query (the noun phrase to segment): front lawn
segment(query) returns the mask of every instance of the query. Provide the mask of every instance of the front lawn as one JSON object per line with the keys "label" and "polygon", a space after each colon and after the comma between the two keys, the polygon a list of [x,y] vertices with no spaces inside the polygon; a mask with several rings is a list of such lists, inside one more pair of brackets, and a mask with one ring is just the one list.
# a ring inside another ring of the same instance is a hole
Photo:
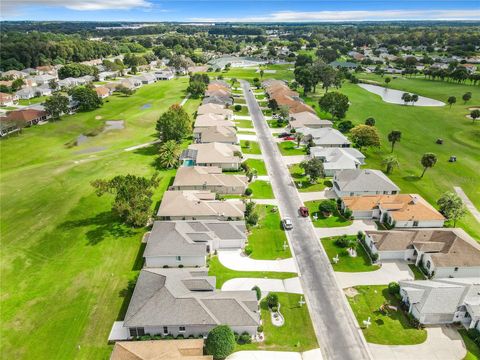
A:
{"label": "front lawn", "polygon": [[[261,154],[259,143],[255,141],[246,140],[241,140],[240,143],[242,152],[246,154]],[[246,142],[248,141],[249,145],[247,148],[246,143]]]}
{"label": "front lawn", "polygon": [[266,181],[260,180],[256,180],[251,183],[247,186],[253,191],[251,198],[258,199],[273,199],[274,197],[273,191],[270,183]]}
{"label": "front lawn", "polygon": [[263,94],[255,94],[255,98],[258,100],[262,100],[266,99],[266,95],[262,93]]}
{"label": "front lawn", "polygon": [[286,122],[282,122],[280,123],[276,120],[267,120],[267,123],[270,128],[285,128],[287,124]]}
{"label": "front lawn", "polygon": [[253,124],[251,120],[234,120],[236,126],[240,128],[254,128]]}
{"label": "front lawn", "polygon": [[288,293],[277,293],[280,305],[280,311],[285,320],[285,324],[280,327],[274,326],[271,322],[271,316],[265,299],[260,302],[262,323],[264,330],[265,340],[261,343],[254,343],[242,345],[236,345],[235,351],[250,350],[287,351],[302,352],[318,348],[318,345],[310,316],[306,305],[300,306],[301,295]]}
{"label": "front lawn", "polygon": [[289,171],[294,181],[299,192],[307,192],[320,191],[324,190],[333,186],[332,182],[330,178],[318,179],[316,183],[312,183],[304,174],[304,170],[300,166],[299,164],[294,164],[289,166]]}
{"label": "front lawn", "polygon": [[[348,297],[348,300],[357,319],[358,323],[363,327],[363,321],[370,317],[371,325],[367,328],[362,328],[367,342],[385,345],[413,345],[423,343],[427,337],[427,331],[412,327],[405,313],[400,308],[400,301],[388,292],[388,288],[383,285],[377,285],[375,286],[358,286],[354,288],[359,293],[353,297]],[[386,315],[378,309],[387,301],[392,305],[397,307],[398,311],[390,310]]]}
{"label": "front lawn", "polygon": [[248,107],[245,105],[243,106],[242,106],[240,110],[237,111],[233,105],[232,108],[234,112],[234,115],[247,116],[249,115]]}
{"label": "front lawn", "polygon": [[303,146],[297,147],[297,143],[292,141],[284,141],[277,143],[277,145],[282,155],[286,156],[293,155],[306,155],[306,148]]}
{"label": "front lawn", "polygon": [[[281,224],[281,220],[278,211],[272,212],[273,206],[269,205],[257,205],[255,207],[255,212],[257,212],[259,216],[259,220],[257,225],[251,229],[251,232],[248,237],[248,244],[252,249],[253,251],[250,256],[252,259],[265,260],[270,260],[288,258],[292,257],[288,244],[286,236]],[[284,244],[288,245],[284,250]]]}
{"label": "front lawn", "polygon": [[[319,205],[323,200],[317,200],[305,202],[305,206],[308,207],[312,221],[315,227],[342,227],[351,225],[353,222],[352,220],[346,219],[340,214],[338,210],[335,210],[330,216],[326,217],[321,213],[320,213],[318,209]],[[314,220],[314,215],[317,215],[317,220]]]}
{"label": "front lawn", "polygon": [[[369,257],[361,243],[357,241],[357,257],[351,257],[346,248],[339,247],[334,241],[340,237],[330,237],[321,239],[322,244],[333,267],[334,271],[345,272],[365,272],[378,270],[380,266],[372,265]],[[336,265],[332,260],[337,254],[339,258],[339,262]],[[349,239],[356,240],[356,235],[346,237]]]}
{"label": "front lawn", "polygon": [[40,97],[36,97],[29,99],[22,99],[18,100],[18,105],[26,106],[36,104],[43,103],[47,98],[48,100],[49,96],[38,96]]}
{"label": "front lawn", "polygon": [[466,329],[462,329],[458,330],[465,344],[466,350],[467,348],[467,353],[463,360],[476,360],[480,359],[480,347],[476,345],[474,341],[469,337]]}
{"label": "front lawn", "polygon": [[245,98],[235,97],[234,100],[234,105],[237,104],[245,105],[246,103],[246,102]]}
{"label": "front lawn", "polygon": [[264,161],[259,159],[248,159],[243,162],[246,163],[252,170],[253,168],[257,170],[257,175],[261,176],[264,175],[268,175],[267,172]]}

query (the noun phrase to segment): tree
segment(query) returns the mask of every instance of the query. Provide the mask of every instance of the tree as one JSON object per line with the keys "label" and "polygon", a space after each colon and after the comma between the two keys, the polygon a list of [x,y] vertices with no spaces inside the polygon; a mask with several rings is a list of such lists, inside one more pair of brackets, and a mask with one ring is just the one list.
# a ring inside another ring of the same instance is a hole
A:
{"label": "tree", "polygon": [[319,207],[319,211],[326,214],[330,214],[334,212],[337,208],[336,204],[334,200],[324,200],[320,202]]}
{"label": "tree", "polygon": [[263,78],[264,74],[264,70],[262,68],[259,73],[260,74],[260,78]]}
{"label": "tree", "polygon": [[154,189],[158,184],[157,174],[155,174],[149,179],[129,174],[125,176],[117,176],[110,180],[97,179],[90,184],[96,189],[96,193],[99,197],[107,193],[116,195],[112,206],[112,211],[123,221],[129,225],[137,227],[145,226],[150,215],[150,209],[152,202],[151,197]]}
{"label": "tree", "polygon": [[129,96],[133,95],[134,91],[134,90],[127,87],[121,84],[120,85],[116,87],[116,91],[128,97]]}
{"label": "tree", "polygon": [[400,141],[401,139],[401,135],[402,135],[401,131],[396,130],[392,130],[388,135],[388,141],[392,144],[391,151],[393,154],[395,143]]}
{"label": "tree", "polygon": [[388,285],[388,291],[391,295],[395,295],[399,294],[400,290],[400,285],[396,282],[390,282]]}
{"label": "tree", "polygon": [[208,355],[212,355],[214,359],[223,359],[232,353],[235,347],[235,337],[233,332],[228,325],[219,325],[212,329],[209,333],[205,342],[205,349]]}
{"label": "tree", "polygon": [[204,82],[200,81],[191,81],[189,84],[188,88],[187,86],[187,91],[192,97],[193,98],[198,98],[203,95],[206,89],[206,85]]}
{"label": "tree", "polygon": [[52,120],[58,120],[62,114],[67,113],[68,111],[69,100],[68,97],[58,94],[54,94],[45,101],[44,105],[46,112],[50,115]]}
{"label": "tree", "polygon": [[336,49],[328,48],[323,48],[325,49],[321,49],[317,50],[316,55],[317,57],[322,59],[323,60],[328,63],[335,61],[338,57],[338,52]]}
{"label": "tree", "polygon": [[386,87],[388,87],[390,82],[391,82],[392,79],[389,77],[385,77],[384,81],[386,85]]}
{"label": "tree", "polygon": [[84,86],[79,86],[74,88],[72,92],[72,98],[74,101],[78,101],[79,105],[79,111],[90,111],[100,107],[103,103],[102,99],[98,97],[97,93],[92,89],[88,87]]}
{"label": "tree", "polygon": [[319,101],[319,105],[322,110],[328,112],[332,115],[333,121],[335,118],[340,119],[344,118],[349,107],[349,100],[347,96],[338,92],[330,92],[322,96]]}
{"label": "tree", "polygon": [[95,67],[87,65],[76,63],[70,63],[72,64],[67,64],[62,67],[58,70],[58,75],[60,79],[64,79],[70,77],[76,78],[88,75],[94,76],[98,76],[98,69]]}
{"label": "tree", "polygon": [[320,178],[326,177],[325,176],[323,163],[320,159],[316,158],[313,158],[308,160],[301,162],[299,166],[303,169],[305,173],[309,178],[311,183],[316,183],[316,181]]}
{"label": "tree", "polygon": [[451,192],[446,192],[441,196],[437,202],[437,204],[439,207],[439,211],[448,219],[453,221],[453,226],[456,227],[456,222],[466,214],[467,209],[461,198],[455,193]]}
{"label": "tree", "polygon": [[392,155],[389,155],[382,160],[382,165],[385,165],[386,167],[386,173],[388,174],[392,173],[394,168],[397,167],[399,167],[399,163],[396,157]]}
{"label": "tree", "polygon": [[422,156],[421,161],[421,163],[424,169],[421,175],[421,177],[422,179],[427,169],[432,167],[436,164],[437,160],[437,158],[436,154],[432,153],[426,153]]}
{"label": "tree", "polygon": [[452,105],[456,103],[456,97],[454,96],[450,96],[449,98],[448,96],[447,102],[450,106],[451,109]]}
{"label": "tree", "polygon": [[471,111],[470,116],[471,117],[473,122],[475,122],[476,119],[480,118],[480,110],[478,109],[474,109],[476,110]]}
{"label": "tree", "polygon": [[296,82],[298,82],[304,89],[304,95],[311,90],[314,85],[314,78],[311,70],[310,67],[304,66],[300,67],[295,68],[294,73]]}
{"label": "tree", "polygon": [[269,293],[266,298],[267,304],[270,309],[278,307],[279,302],[278,297],[279,296],[275,293]]}
{"label": "tree", "polygon": [[365,125],[371,126],[375,126],[375,122],[376,123],[374,118],[372,117],[370,117],[365,120]]}
{"label": "tree", "polygon": [[257,286],[256,285],[250,290],[255,291],[258,302],[261,298],[261,289]]}
{"label": "tree", "polygon": [[158,156],[159,154],[158,161],[159,167],[163,169],[169,169],[178,167],[179,157],[181,152],[181,148],[179,144],[174,140],[168,140],[160,145]]}
{"label": "tree", "polygon": [[296,133],[295,135],[295,139],[297,144],[297,148],[300,147],[300,143],[303,137],[304,136],[300,133]]}
{"label": "tree", "polygon": [[[17,90],[21,89],[21,88],[25,83],[24,79],[18,78],[14,80],[13,79],[11,86],[11,88],[12,92],[16,92]],[[50,81],[54,81],[53,79]],[[54,88],[52,87],[51,87],[52,89]]]}
{"label": "tree", "polygon": [[282,118],[282,121],[288,120],[289,118],[289,108],[287,105],[283,105],[278,108],[278,115],[281,120]]}
{"label": "tree", "polygon": [[233,88],[238,81],[237,78],[231,78],[230,82],[231,80],[231,85]]}
{"label": "tree", "polygon": [[299,54],[296,59],[295,64],[295,68],[300,67],[302,67],[306,65],[314,63],[313,62],[313,60],[311,56],[306,54]]}
{"label": "tree", "polygon": [[412,94],[410,100],[412,103],[413,106],[419,99],[419,96],[416,94]]}
{"label": "tree", "polygon": [[349,120],[345,120],[338,123],[338,130],[343,133],[347,133],[348,132],[354,127],[353,123]]}
{"label": "tree", "polygon": [[178,104],[173,104],[167,111],[161,115],[156,124],[156,129],[159,135],[159,139],[163,142],[170,140],[175,140],[173,141],[179,142],[185,137],[190,134],[192,126],[190,118],[187,112]]}
{"label": "tree", "polygon": [[53,90],[56,90],[58,87],[58,83],[55,79],[51,79],[48,84],[49,88]]}
{"label": "tree", "polygon": [[471,98],[472,96],[472,93],[470,92],[465,92],[467,93],[463,94],[462,99],[464,102],[465,105]]}
{"label": "tree", "polygon": [[380,137],[377,129],[374,127],[366,125],[356,125],[351,131],[351,136],[354,143],[360,149],[366,146],[371,146],[376,147],[380,146]]}
{"label": "tree", "polygon": [[401,98],[404,102],[405,106],[406,105],[411,101],[411,95],[408,93],[403,93]]}

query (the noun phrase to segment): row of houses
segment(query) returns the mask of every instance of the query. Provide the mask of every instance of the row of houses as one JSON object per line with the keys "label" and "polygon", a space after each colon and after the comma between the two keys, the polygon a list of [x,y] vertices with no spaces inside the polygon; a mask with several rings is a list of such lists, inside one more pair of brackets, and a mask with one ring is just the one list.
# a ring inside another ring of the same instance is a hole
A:
{"label": "row of houses", "polygon": [[295,91],[289,88],[287,84],[281,80],[269,79],[262,82],[262,85],[267,95],[270,102],[274,102],[277,107],[286,106],[289,108],[289,112],[293,114],[305,112],[309,112],[313,114],[316,114],[315,110],[311,107],[303,102],[298,92]]}

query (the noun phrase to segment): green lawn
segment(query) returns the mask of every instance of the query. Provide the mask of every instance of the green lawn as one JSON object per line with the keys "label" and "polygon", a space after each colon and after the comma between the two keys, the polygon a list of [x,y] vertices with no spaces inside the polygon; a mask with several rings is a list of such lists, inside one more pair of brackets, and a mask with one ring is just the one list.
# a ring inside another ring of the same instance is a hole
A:
{"label": "green lawn", "polygon": [[42,103],[50,96],[38,96],[40,97],[35,97],[31,99],[25,100],[27,99],[22,99],[18,100],[18,105],[22,105],[24,106],[36,104]]}
{"label": "green lawn", "polygon": [[261,315],[263,323],[265,338],[264,342],[241,345],[236,346],[235,351],[251,350],[288,351],[301,352],[318,348],[318,345],[308,310],[307,305],[299,306],[301,295],[286,293],[278,293],[280,307],[280,311],[284,317],[286,323],[281,327],[277,327],[272,324],[269,310],[265,300],[261,301]]}
{"label": "green lawn", "polygon": [[462,337],[464,342],[467,349],[467,353],[463,360],[476,360],[480,359],[480,347],[478,347],[475,343],[467,334],[467,330],[465,329],[460,329],[459,332]]}
{"label": "green lawn", "polygon": [[217,289],[221,289],[222,285],[227,281],[231,279],[238,278],[260,278],[281,279],[285,279],[294,277],[298,277],[296,273],[271,272],[259,271],[258,272],[252,271],[235,271],[225,267],[219,261],[217,256],[214,256],[209,259],[208,263],[209,269],[209,276],[216,276],[216,285]]}
{"label": "green lawn", "polygon": [[266,100],[266,95],[264,94],[256,94],[255,97],[257,100]]}
{"label": "green lawn", "polygon": [[234,111],[234,115],[247,116],[249,115],[248,107],[245,104],[244,107],[243,105],[239,111],[235,110],[234,106],[232,106],[232,110]]}
{"label": "green lawn", "polygon": [[[286,236],[281,224],[281,220],[278,211],[272,212],[273,205],[256,205],[255,210],[259,215],[259,221],[257,225],[251,229],[251,232],[248,237],[248,242],[253,251],[250,257],[254,259],[265,260],[270,260],[288,258],[292,257],[288,244]],[[284,249],[285,242],[288,246]]]}
{"label": "green lawn", "polygon": [[[335,244],[335,240],[339,237],[333,237],[331,238],[325,238],[321,239],[322,244],[335,271],[344,272],[363,272],[374,271],[380,268],[376,265],[372,265],[369,257],[362,245],[358,241],[357,252],[357,257],[351,257],[348,253],[347,249],[340,247]],[[339,261],[336,265],[332,260],[337,254],[339,257]],[[355,240],[357,236],[348,236],[349,239]]]}
{"label": "green lawn", "polygon": [[252,198],[257,199],[273,199],[274,197],[273,191],[270,183],[266,181],[260,180],[255,180],[254,182],[250,183],[248,187],[253,190],[253,194],[251,196]]}
{"label": "green lawn", "polygon": [[279,124],[277,120],[267,120],[268,126],[271,128],[285,128],[287,124],[286,122]]}
{"label": "green lawn", "polygon": [[237,131],[237,134],[245,134],[252,135],[256,134],[253,128],[250,131],[246,130]]}
{"label": "green lawn", "polygon": [[243,162],[245,163],[251,168],[253,168],[257,170],[257,175],[261,176],[262,175],[268,175],[267,172],[264,161],[259,159],[248,159]]}
{"label": "green lawn", "polygon": [[417,280],[422,280],[426,279],[426,278],[422,271],[414,264],[408,264],[408,265],[410,269],[413,273],[414,275],[414,279]]}
{"label": "green lawn", "polygon": [[[399,309],[400,302],[395,297],[388,293],[387,287],[382,285],[375,286],[358,286],[354,288],[359,292],[354,298],[349,297],[348,300],[356,317],[359,324],[363,327],[363,321],[371,317],[371,326],[362,330],[367,342],[386,345],[413,345],[422,343],[427,339],[427,334],[426,330],[419,330],[411,326],[404,312]],[[387,301],[392,305],[398,307],[397,311],[389,311],[388,315],[383,313],[378,309]]]}
{"label": "green lawn", "polygon": [[246,141],[248,140],[241,140],[240,143],[242,152],[246,154],[261,154],[259,143],[255,141],[249,141],[249,147],[246,146]]}
{"label": "green lawn", "polygon": [[298,149],[297,147],[297,143],[293,141],[283,141],[278,143],[277,144],[277,145],[282,155],[286,156],[293,155],[306,155],[306,148],[301,145]]}
{"label": "green lawn", "polygon": [[243,98],[235,97],[234,100],[234,104],[238,104],[245,105],[246,103],[246,102],[245,98]]}
{"label": "green lawn", "polygon": [[[178,103],[184,98],[188,79],[179,79],[145,86],[128,98],[110,97],[103,107],[92,112],[66,116],[60,121],[26,129],[20,135],[0,141],[1,169],[0,175],[2,206],[1,229],[1,281],[2,285],[0,342],[3,358],[42,359],[108,359],[112,347],[107,345],[107,338],[113,321],[122,317],[126,286],[141,268],[141,252],[140,242],[145,229],[132,229],[124,226],[110,213],[112,197],[107,195],[98,199],[90,185],[92,180],[130,173],[141,176],[151,176],[155,170],[153,166],[157,150],[153,147],[127,152],[123,148],[155,140],[155,123],[161,113],[174,103]],[[79,135],[99,127],[106,120],[125,120],[126,129],[99,134],[83,145],[70,147],[64,146]],[[174,174],[174,170],[159,173],[161,181],[153,199],[152,213]],[[198,107],[199,100],[188,100],[186,110],[191,114]],[[146,102],[152,105],[150,109],[138,111]]]}
{"label": "green lawn", "polygon": [[253,129],[254,128],[253,123],[251,120],[234,120],[236,126],[240,128],[249,128]]}
{"label": "green lawn", "polygon": [[[341,227],[348,226],[352,224],[352,220],[348,220],[342,217],[338,210],[337,210],[332,214],[328,217],[324,217],[318,210],[319,204],[324,200],[317,200],[305,202],[305,206],[309,209],[310,215],[312,219],[313,224],[316,227]],[[314,214],[316,214],[318,218],[314,221],[313,217]]]}
{"label": "green lawn", "polygon": [[322,179],[318,179],[316,183],[311,183],[310,181],[304,173],[304,169],[300,168],[299,164],[294,164],[289,166],[289,171],[298,189],[298,191],[303,192],[321,191],[325,189],[333,186],[332,182],[330,178]]}

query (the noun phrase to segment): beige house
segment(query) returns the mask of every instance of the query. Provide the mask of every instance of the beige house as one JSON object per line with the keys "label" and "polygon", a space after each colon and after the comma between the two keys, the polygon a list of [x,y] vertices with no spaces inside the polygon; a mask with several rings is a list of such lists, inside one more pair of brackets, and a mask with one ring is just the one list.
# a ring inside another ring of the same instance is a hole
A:
{"label": "beige house", "polygon": [[244,193],[248,183],[247,177],[243,175],[232,175],[222,174],[222,168],[212,166],[208,167],[195,166],[193,167],[180,167],[177,171],[173,185],[170,188],[170,190],[207,190],[221,194],[242,194]]}
{"label": "beige house", "polygon": [[224,106],[210,103],[211,104],[207,104],[199,106],[197,110],[197,114],[199,115],[212,114],[216,114],[221,115],[227,120],[233,120],[233,111],[229,109],[224,108]]}
{"label": "beige house", "polygon": [[303,111],[305,112],[294,113],[290,115],[289,126],[290,129],[294,129],[296,130],[300,128],[306,127],[313,128],[332,128],[332,122],[328,120],[322,120],[316,115],[307,111]]}
{"label": "beige house", "polygon": [[238,144],[239,142],[238,138],[236,134],[236,130],[234,127],[220,126],[213,126],[211,127],[204,127],[194,128],[194,131],[193,131],[196,142],[201,143],[210,143],[214,142],[230,144]]}
{"label": "beige house", "polygon": [[240,200],[234,200],[224,201],[216,200],[216,194],[210,191],[187,190],[181,191],[166,191],[161,202],[157,215],[160,220],[209,220],[213,219],[222,220],[240,220],[244,218],[245,204]]}
{"label": "beige house", "polygon": [[222,168],[224,170],[233,170],[235,171],[239,169],[241,164],[241,151],[240,146],[213,142],[214,143],[198,144],[191,144],[188,149],[183,151],[180,159],[185,163],[201,166],[213,166]]}
{"label": "beige house", "polygon": [[188,339],[178,340],[161,340],[139,341],[126,341],[116,342],[110,360],[197,360],[213,360],[213,356],[209,355],[203,355],[204,339]]}
{"label": "beige house", "polygon": [[235,127],[235,123],[234,122],[230,120],[226,120],[223,115],[209,113],[210,114],[198,115],[193,126],[197,128],[202,127],[222,126],[229,127]]}

